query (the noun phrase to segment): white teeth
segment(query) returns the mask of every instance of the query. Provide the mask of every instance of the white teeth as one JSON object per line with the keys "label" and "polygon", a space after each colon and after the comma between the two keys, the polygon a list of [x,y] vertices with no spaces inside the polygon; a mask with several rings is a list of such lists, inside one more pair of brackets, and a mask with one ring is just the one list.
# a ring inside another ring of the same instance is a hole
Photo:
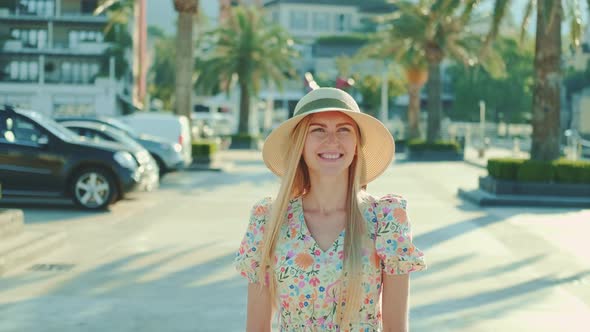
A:
{"label": "white teeth", "polygon": [[340,158],[340,154],[320,154],[321,157],[327,159],[336,159]]}

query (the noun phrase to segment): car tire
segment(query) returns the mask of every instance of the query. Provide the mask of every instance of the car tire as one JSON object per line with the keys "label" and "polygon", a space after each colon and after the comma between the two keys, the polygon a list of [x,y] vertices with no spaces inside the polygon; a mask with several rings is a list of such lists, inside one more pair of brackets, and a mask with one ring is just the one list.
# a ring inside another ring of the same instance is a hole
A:
{"label": "car tire", "polygon": [[152,154],[152,156],[156,162],[158,166],[159,170],[159,173],[160,181],[164,175],[168,172],[164,163],[161,158],[154,154]]}
{"label": "car tire", "polygon": [[84,209],[91,210],[98,210],[105,209],[110,203],[114,202],[117,196],[117,191],[116,184],[112,176],[105,170],[98,168],[87,168],[78,172],[73,178],[71,184],[70,193],[76,205]]}

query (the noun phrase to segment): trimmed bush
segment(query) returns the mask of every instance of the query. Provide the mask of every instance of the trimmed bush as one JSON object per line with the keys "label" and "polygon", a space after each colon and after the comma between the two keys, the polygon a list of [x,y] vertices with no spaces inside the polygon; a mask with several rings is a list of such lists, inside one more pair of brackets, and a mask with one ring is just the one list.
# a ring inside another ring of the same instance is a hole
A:
{"label": "trimmed bush", "polygon": [[531,160],[527,160],[518,168],[517,177],[517,181],[530,182],[552,182],[555,177],[555,168],[551,162],[547,162]]}
{"label": "trimmed bush", "polygon": [[433,143],[429,143],[423,140],[412,140],[408,142],[407,146],[410,150],[415,151],[453,151],[458,153],[462,152],[460,146],[457,142],[451,141],[437,141]]}
{"label": "trimmed bush", "polygon": [[488,160],[487,169],[490,176],[496,179],[501,180],[528,182],[562,183],[581,184],[590,184],[590,162],[586,161],[572,161],[563,159],[551,162],[546,162],[530,160],[507,158],[492,158]]}
{"label": "trimmed bush", "polygon": [[521,164],[522,164],[526,161],[523,159],[511,159],[513,158],[494,159],[493,158],[488,160],[487,168],[489,175],[497,179],[508,180],[513,180],[513,181],[517,179],[518,170]]}
{"label": "trimmed bush", "polygon": [[333,35],[320,37],[316,39],[316,44],[329,45],[347,45],[354,44],[358,45],[360,44],[364,44],[368,42],[369,38],[366,34],[356,33],[355,34],[343,35]]}
{"label": "trimmed bush", "polygon": [[192,146],[192,157],[195,159],[199,158],[210,157],[215,154],[218,148],[217,143],[213,141],[208,141],[205,140],[201,141],[193,141]]}
{"label": "trimmed bush", "polygon": [[580,161],[572,161],[563,159],[554,162],[555,172],[555,179],[557,182],[572,183],[590,183],[590,162]]}

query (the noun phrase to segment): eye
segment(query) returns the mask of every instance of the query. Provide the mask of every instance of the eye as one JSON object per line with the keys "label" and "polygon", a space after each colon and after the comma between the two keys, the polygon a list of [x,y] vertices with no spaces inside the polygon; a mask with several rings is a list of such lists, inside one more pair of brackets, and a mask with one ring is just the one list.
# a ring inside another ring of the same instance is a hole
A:
{"label": "eye", "polygon": [[338,129],[338,131],[343,132],[351,132],[351,128],[347,127],[342,127]]}
{"label": "eye", "polygon": [[314,128],[310,131],[313,132],[320,132],[320,133],[325,131],[324,128],[320,127],[315,127],[317,128]]}

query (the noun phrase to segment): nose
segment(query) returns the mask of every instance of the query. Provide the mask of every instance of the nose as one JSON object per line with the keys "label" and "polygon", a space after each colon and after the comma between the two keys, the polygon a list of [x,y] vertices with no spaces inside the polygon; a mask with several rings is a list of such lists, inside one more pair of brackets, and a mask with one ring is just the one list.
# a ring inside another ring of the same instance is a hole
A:
{"label": "nose", "polygon": [[339,141],[336,131],[328,131],[327,134],[325,141],[325,143],[329,143],[327,144],[334,143],[338,143]]}

